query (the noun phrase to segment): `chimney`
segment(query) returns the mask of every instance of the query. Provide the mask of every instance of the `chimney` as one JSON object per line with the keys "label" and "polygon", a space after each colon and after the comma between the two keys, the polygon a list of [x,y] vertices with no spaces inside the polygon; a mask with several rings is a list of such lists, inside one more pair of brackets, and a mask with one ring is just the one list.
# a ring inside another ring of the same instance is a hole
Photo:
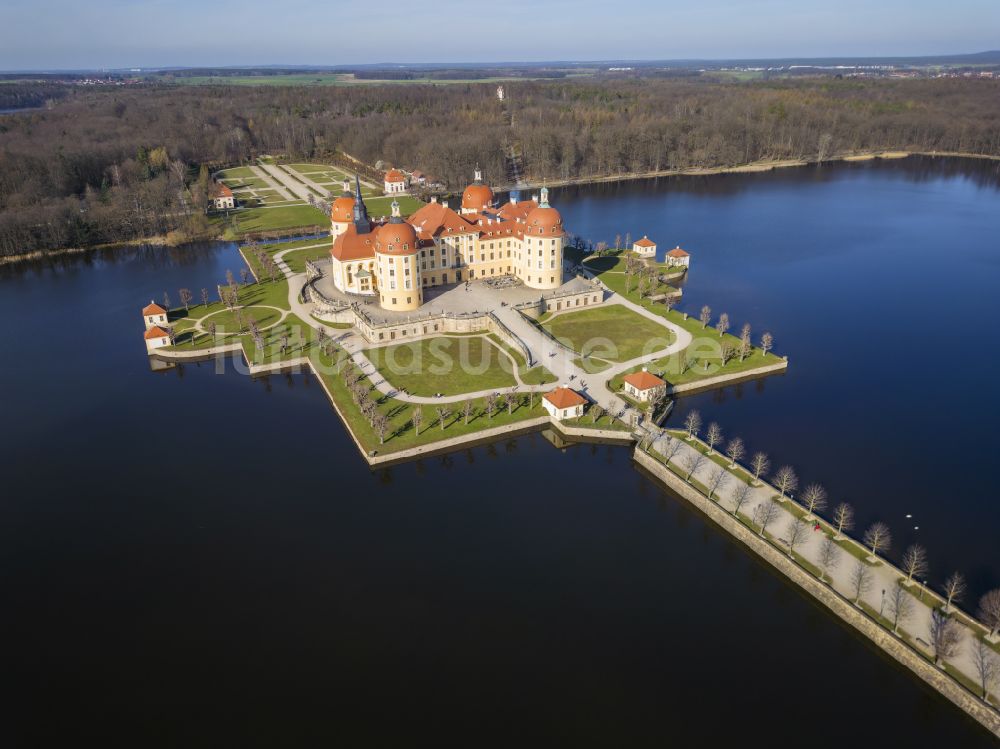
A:
{"label": "chimney", "polygon": [[431,196],[430,202],[433,204],[435,204],[439,201],[437,201],[437,196]]}
{"label": "chimney", "polygon": [[445,208],[449,208],[449,204],[447,200],[443,200],[442,203],[443,207]]}
{"label": "chimney", "polygon": [[533,193],[532,196],[532,200],[537,203],[539,201],[539,197],[538,193]]}

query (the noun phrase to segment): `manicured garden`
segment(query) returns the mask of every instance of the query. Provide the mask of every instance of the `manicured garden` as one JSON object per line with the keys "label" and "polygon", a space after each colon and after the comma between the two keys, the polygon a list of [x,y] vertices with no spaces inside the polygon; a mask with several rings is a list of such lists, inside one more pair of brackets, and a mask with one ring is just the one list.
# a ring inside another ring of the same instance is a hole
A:
{"label": "manicured garden", "polygon": [[675,336],[670,330],[630,310],[626,306],[614,304],[559,314],[547,318],[541,325],[548,333],[579,353],[597,354],[598,358],[622,362],[664,349],[674,342]]}
{"label": "manicured garden", "polygon": [[327,227],[330,219],[326,213],[309,205],[302,204],[273,207],[263,207],[243,209],[231,214],[230,220],[233,230],[240,233],[247,233],[263,231],[271,231],[294,228],[320,226]]}
{"label": "manicured garden", "polygon": [[396,388],[404,390],[412,395],[431,396],[437,393],[452,395],[491,389],[502,390],[516,386],[516,381],[511,372],[510,362],[496,346],[483,336],[441,336],[365,350],[365,354],[384,378]]}

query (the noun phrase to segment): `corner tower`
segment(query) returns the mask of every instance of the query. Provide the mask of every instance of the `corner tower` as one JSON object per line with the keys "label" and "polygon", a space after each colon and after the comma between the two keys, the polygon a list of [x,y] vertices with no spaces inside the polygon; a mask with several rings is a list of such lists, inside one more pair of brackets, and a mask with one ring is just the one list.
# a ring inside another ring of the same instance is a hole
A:
{"label": "corner tower", "polygon": [[548,204],[548,188],[542,187],[539,204],[528,213],[525,219],[523,238],[524,264],[524,281],[528,287],[540,289],[553,289],[562,285],[563,251],[565,233],[561,217],[558,211]]}

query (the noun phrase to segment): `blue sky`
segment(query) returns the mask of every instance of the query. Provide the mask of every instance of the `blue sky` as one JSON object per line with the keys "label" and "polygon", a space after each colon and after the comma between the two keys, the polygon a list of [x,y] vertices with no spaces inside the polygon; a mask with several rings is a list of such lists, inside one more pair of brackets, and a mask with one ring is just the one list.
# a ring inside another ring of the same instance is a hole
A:
{"label": "blue sky", "polygon": [[18,69],[287,64],[325,65],[382,62],[418,62],[713,58],[809,56],[872,56],[947,54],[1000,49],[1000,0],[676,0],[503,0],[487,3],[458,0],[400,1],[286,0],[136,0],[4,0],[0,16],[0,69]]}

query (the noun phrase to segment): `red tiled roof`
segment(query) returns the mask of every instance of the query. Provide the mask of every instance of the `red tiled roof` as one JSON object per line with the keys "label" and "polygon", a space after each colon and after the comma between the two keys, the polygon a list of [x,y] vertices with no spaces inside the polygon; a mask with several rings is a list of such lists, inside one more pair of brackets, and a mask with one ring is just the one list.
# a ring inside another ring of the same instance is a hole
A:
{"label": "red tiled roof", "polygon": [[358,234],[355,224],[350,224],[345,231],[334,239],[331,250],[331,256],[341,261],[350,261],[374,257],[375,239],[376,229],[364,234]]}
{"label": "red tiled roof", "polygon": [[144,334],[144,338],[148,340],[156,338],[168,338],[169,334],[158,326],[154,326],[147,330]]}
{"label": "red tiled roof", "polygon": [[644,235],[641,239],[637,240],[634,244],[641,247],[655,247],[656,245],[653,241],[649,240],[647,236]]}
{"label": "red tiled roof", "polygon": [[488,206],[493,202],[494,194],[489,186],[482,184],[472,184],[465,188],[462,197],[461,205],[463,209],[481,210],[484,206]]}
{"label": "red tiled roof", "polygon": [[677,258],[690,256],[688,255],[690,254],[679,247],[677,247],[674,249],[669,251],[667,254],[668,257],[673,257]]}
{"label": "red tiled roof", "polygon": [[395,169],[390,169],[385,176],[385,181],[394,183],[395,182],[405,182],[405,178],[403,174],[399,171]]}
{"label": "red tiled roof", "polygon": [[143,308],[142,313],[143,316],[147,316],[156,315],[166,314],[167,312],[164,308],[154,302],[151,301],[150,304]]}
{"label": "red tiled roof", "polygon": [[565,409],[584,404],[588,401],[571,388],[559,387],[544,395],[545,399],[558,409]]}
{"label": "red tiled roof", "polygon": [[623,378],[625,382],[630,384],[638,390],[643,391],[658,387],[666,386],[666,382],[660,378],[652,374],[645,370],[627,375]]}

